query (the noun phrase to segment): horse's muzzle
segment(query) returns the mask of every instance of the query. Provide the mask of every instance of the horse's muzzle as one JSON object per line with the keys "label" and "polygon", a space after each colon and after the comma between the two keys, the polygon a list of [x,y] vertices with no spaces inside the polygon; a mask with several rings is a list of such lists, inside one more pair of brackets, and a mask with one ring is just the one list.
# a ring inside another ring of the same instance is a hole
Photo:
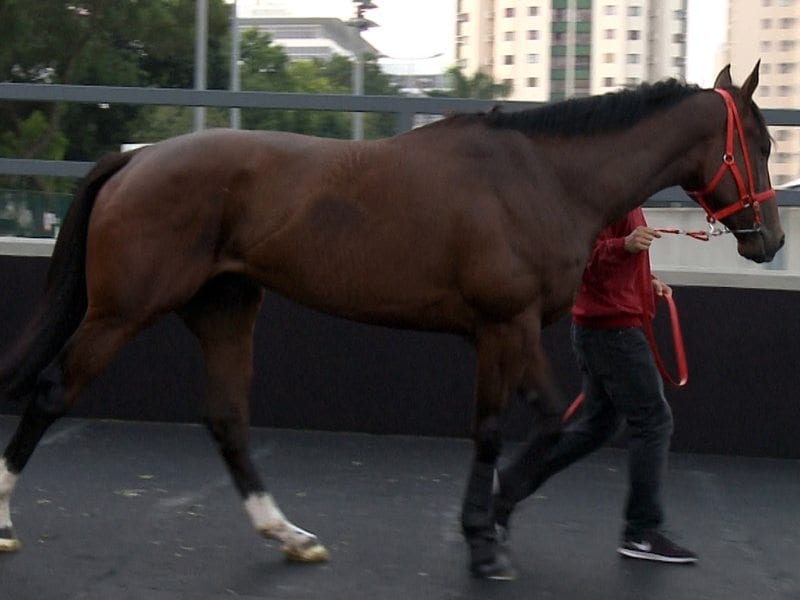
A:
{"label": "horse's muzzle", "polygon": [[782,231],[779,238],[776,241],[767,233],[763,229],[756,232],[743,235],[738,241],[737,249],[739,254],[745,258],[759,264],[772,261],[777,253],[783,246],[785,242],[785,235]]}

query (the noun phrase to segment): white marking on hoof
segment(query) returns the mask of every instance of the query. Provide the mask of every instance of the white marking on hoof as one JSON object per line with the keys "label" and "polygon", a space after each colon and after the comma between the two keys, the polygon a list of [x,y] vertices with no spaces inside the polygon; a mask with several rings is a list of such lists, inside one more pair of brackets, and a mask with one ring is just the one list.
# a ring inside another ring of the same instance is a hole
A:
{"label": "white marking on hoof", "polygon": [[21,544],[17,538],[10,539],[0,538],[0,552],[15,552],[21,549]]}
{"label": "white marking on hoof", "polygon": [[330,557],[327,549],[314,538],[314,541],[305,547],[293,547],[286,544],[281,548],[287,560],[298,562],[323,562],[328,561]]}
{"label": "white marking on hoof", "polygon": [[18,476],[10,472],[7,467],[5,459],[0,459],[0,552],[14,552],[20,550],[20,543],[13,533],[12,524],[10,516],[10,498],[16,484]]}
{"label": "white marking on hoof", "polygon": [[328,550],[320,543],[315,535],[294,525],[286,519],[270,494],[260,493],[251,495],[243,502],[255,528],[262,536],[283,542],[282,551],[289,560],[304,562],[319,562],[329,560]]}
{"label": "white marking on hoof", "polygon": [[12,526],[10,515],[10,498],[16,484],[18,476],[10,472],[7,467],[5,459],[0,459],[0,529],[9,528]]}

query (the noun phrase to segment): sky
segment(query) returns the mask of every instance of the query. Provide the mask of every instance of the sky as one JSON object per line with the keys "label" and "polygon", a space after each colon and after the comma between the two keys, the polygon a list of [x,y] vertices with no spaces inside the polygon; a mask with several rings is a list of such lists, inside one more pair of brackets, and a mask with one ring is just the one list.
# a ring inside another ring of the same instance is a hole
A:
{"label": "sky", "polygon": [[[373,0],[378,8],[367,11],[365,16],[380,25],[365,32],[363,37],[387,57],[381,61],[387,70],[411,72],[442,71],[454,63],[455,0]],[[688,0],[687,81],[710,88],[716,75],[714,61],[717,50],[724,41],[727,16],[727,0]],[[290,6],[296,16],[336,17],[345,20],[353,17],[356,5],[353,0],[238,0],[241,14],[249,8],[258,6],[279,9]],[[434,58],[423,58],[437,54],[442,55]]]}

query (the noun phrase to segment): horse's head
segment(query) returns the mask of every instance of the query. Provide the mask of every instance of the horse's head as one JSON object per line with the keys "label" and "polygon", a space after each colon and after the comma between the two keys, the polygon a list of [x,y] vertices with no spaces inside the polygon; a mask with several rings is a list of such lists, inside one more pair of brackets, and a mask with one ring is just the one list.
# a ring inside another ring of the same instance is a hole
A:
{"label": "horse's head", "polygon": [[698,190],[688,192],[705,210],[712,225],[717,221],[722,222],[737,237],[739,254],[758,263],[771,261],[784,242],[784,233],[780,224],[777,205],[768,170],[768,160],[771,142],[764,118],[752,97],[758,83],[759,61],[740,89],[732,85],[729,65],[722,69],[716,78],[714,89],[724,103],[727,114],[725,127],[712,140],[702,166],[702,180],[705,186]]}

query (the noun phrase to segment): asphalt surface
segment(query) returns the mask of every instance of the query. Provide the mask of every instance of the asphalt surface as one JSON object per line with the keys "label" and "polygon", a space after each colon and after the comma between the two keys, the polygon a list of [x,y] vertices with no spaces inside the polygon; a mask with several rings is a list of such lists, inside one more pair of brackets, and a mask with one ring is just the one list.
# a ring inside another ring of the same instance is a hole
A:
{"label": "asphalt surface", "polygon": [[[64,419],[46,436],[19,482],[12,503],[12,517],[23,546],[19,553],[0,555],[0,599],[17,600],[330,599],[361,598],[397,600],[476,598],[495,599],[800,600],[800,461],[673,454],[667,478],[668,527],[674,538],[701,555],[697,566],[665,565],[620,558],[615,552],[626,488],[626,452],[605,448],[558,475],[522,505],[514,520],[511,543],[520,577],[511,582],[478,581],[468,577],[466,548],[457,523],[471,448],[467,440],[262,429],[253,429],[252,444],[256,460],[283,511],[298,525],[315,532],[332,553],[326,564],[300,565],[285,562],[277,545],[254,534],[211,441],[200,426],[74,419]],[[0,416],[0,438],[5,445],[18,419]]]}

